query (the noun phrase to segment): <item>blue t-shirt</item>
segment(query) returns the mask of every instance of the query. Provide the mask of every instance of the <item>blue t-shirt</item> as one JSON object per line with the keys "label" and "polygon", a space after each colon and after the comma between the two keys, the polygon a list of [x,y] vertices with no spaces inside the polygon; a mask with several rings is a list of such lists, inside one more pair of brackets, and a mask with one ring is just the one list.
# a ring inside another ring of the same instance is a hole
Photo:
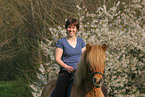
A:
{"label": "blue t-shirt", "polygon": [[[64,63],[70,66],[72,66],[76,71],[77,67],[77,64],[81,57],[82,52],[82,48],[86,46],[85,43],[82,38],[77,37],[77,44],[75,48],[70,45],[65,37],[61,39],[57,42],[56,47],[58,47],[62,49],[63,49],[63,53],[61,59]],[[66,69],[60,66],[60,70],[66,70]]]}

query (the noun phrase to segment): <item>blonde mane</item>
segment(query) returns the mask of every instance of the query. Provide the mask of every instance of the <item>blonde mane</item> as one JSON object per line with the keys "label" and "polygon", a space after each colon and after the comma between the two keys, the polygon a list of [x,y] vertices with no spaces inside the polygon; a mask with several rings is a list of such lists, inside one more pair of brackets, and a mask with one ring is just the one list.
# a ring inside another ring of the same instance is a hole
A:
{"label": "blonde mane", "polygon": [[106,59],[105,52],[103,48],[101,47],[103,46],[93,45],[92,45],[89,51],[87,50],[82,54],[80,62],[78,63],[78,67],[76,72],[75,74],[74,83],[78,89],[79,88],[82,87],[83,81],[90,75],[88,75],[89,73],[89,69],[87,69],[91,67],[93,70],[94,71],[103,73],[104,71],[105,65],[104,63]]}

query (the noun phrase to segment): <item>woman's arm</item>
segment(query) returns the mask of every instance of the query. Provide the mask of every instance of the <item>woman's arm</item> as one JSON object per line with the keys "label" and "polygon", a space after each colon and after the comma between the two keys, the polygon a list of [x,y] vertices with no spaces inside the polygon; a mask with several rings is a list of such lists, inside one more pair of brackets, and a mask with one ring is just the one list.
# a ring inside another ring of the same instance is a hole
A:
{"label": "woman's arm", "polygon": [[69,73],[74,71],[74,68],[70,66],[69,66],[62,61],[61,59],[63,52],[64,51],[60,48],[56,48],[55,55],[55,59],[57,63],[68,71]]}

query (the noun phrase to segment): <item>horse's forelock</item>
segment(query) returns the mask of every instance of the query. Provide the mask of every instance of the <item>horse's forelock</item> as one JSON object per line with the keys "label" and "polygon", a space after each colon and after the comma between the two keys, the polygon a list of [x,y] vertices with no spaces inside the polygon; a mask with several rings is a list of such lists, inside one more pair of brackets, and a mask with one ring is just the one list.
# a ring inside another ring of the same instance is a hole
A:
{"label": "horse's forelock", "polygon": [[95,71],[102,72],[104,68],[104,64],[105,66],[104,62],[106,59],[104,50],[100,47],[102,46],[93,45],[91,50],[88,54],[86,60],[87,58],[87,61],[89,64],[94,70]]}

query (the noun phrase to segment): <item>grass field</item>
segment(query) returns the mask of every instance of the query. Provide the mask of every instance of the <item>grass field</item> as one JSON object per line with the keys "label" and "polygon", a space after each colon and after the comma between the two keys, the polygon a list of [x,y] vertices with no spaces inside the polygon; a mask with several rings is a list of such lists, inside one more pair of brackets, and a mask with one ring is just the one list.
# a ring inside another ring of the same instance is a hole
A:
{"label": "grass field", "polygon": [[0,81],[0,97],[33,97],[31,93],[30,88],[27,87],[24,83],[25,82],[11,81]]}

